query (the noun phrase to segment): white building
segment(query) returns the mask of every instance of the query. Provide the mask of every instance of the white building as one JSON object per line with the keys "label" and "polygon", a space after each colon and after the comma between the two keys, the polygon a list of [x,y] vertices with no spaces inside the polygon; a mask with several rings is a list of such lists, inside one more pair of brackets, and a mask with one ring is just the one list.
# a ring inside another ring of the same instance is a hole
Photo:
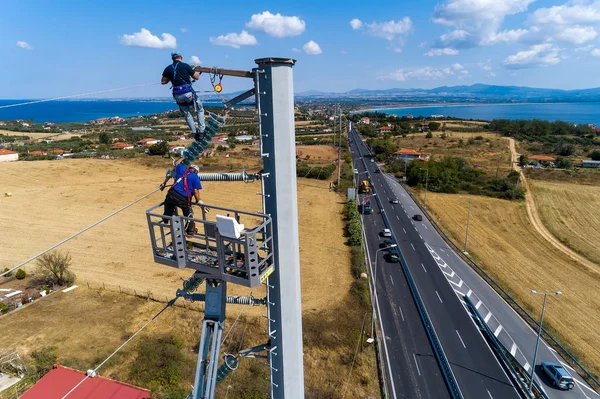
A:
{"label": "white building", "polygon": [[0,162],[4,162],[17,161],[19,158],[19,154],[16,152],[4,149],[0,149]]}

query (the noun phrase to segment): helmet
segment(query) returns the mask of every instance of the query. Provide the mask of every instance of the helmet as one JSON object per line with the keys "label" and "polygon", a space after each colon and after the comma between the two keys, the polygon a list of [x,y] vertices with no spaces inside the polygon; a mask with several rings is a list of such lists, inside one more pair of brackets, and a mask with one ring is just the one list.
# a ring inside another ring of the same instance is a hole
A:
{"label": "helmet", "polygon": [[171,54],[171,58],[174,59],[181,57],[182,57],[180,53],[176,52],[172,52]]}
{"label": "helmet", "polygon": [[199,167],[196,165],[191,165],[190,168],[193,169],[198,173],[199,171]]}

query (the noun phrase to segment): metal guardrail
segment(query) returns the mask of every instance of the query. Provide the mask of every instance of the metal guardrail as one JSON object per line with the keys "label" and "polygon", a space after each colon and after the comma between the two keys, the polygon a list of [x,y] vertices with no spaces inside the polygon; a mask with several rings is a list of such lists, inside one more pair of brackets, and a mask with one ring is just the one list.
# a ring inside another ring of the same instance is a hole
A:
{"label": "metal guardrail", "polygon": [[[415,283],[395,236],[392,234],[392,240],[397,246],[398,251],[400,255],[400,262],[414,300],[417,306],[418,311],[433,349],[435,355],[452,398],[457,399],[464,399],[462,394],[439,339]],[[385,227],[391,228],[388,218],[378,196],[374,195],[384,221]],[[368,172],[366,162],[362,159],[365,168]]]}
{"label": "metal guardrail", "polygon": [[[518,311],[521,315],[526,316],[529,322],[533,323],[539,329],[539,322],[532,316],[507,292],[484,270],[472,259],[461,250],[441,228],[413,194],[409,190],[405,190],[429,220],[432,225],[442,237],[460,256],[477,270],[481,276],[485,278],[486,282],[495,288],[498,293]],[[542,326],[542,330],[546,338],[550,339],[554,345],[560,349],[564,355],[585,374],[588,382],[592,381],[595,385],[590,384],[590,387],[597,392],[600,387],[600,382],[583,366],[547,331]],[[404,183],[396,179],[403,187]]]}

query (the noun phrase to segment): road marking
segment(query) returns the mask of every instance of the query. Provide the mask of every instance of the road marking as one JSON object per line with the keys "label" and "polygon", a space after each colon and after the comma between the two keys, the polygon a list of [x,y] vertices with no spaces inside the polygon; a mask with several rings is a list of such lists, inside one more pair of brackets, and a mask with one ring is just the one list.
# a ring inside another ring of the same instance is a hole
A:
{"label": "road marking", "polygon": [[398,221],[399,220],[400,220],[398,215],[396,215]]}
{"label": "road marking", "polygon": [[512,346],[510,351],[511,355],[515,356],[517,348],[517,346],[515,342],[513,342]]}
{"label": "road marking", "polygon": [[391,208],[394,209],[394,206],[392,204]]}
{"label": "road marking", "polygon": [[405,229],[404,227],[403,229],[404,233],[407,234],[406,230]]}
{"label": "road marking", "polygon": [[[455,273],[453,270],[450,274],[445,272],[445,271],[442,272],[448,276],[448,277],[453,278],[455,274]],[[445,267],[447,266],[442,266]]]}
{"label": "road marking", "polygon": [[460,279],[458,284],[450,280],[450,284],[451,283],[455,285],[460,288],[462,287],[463,283],[462,279],[461,281]]}
{"label": "road marking", "polygon": [[427,225],[423,224],[424,228],[427,229],[428,229]]}
{"label": "road marking", "polygon": [[415,363],[419,376],[421,376],[420,370],[418,364],[416,357],[416,356],[413,352],[413,355]]}
{"label": "road marking", "polygon": [[492,312],[488,312],[488,313],[484,319],[484,322],[487,323],[491,317],[492,316]]}
{"label": "road marking", "polygon": [[466,346],[459,333],[457,329],[456,331],[458,336],[464,348],[466,349]]}
{"label": "road marking", "polygon": [[464,297],[466,295],[460,291],[459,291],[455,289],[454,288],[455,293],[459,295],[460,297]]}
{"label": "road marking", "polygon": [[420,233],[419,236],[422,240],[423,238],[421,234]]}
{"label": "road marking", "polygon": [[395,285],[391,274],[390,276],[390,280],[391,278],[392,285]]}
{"label": "road marking", "polygon": [[402,321],[405,321],[403,313],[401,308],[400,306],[398,307],[402,318]]}
{"label": "road marking", "polygon": [[411,246],[413,249],[413,250],[417,251],[416,250],[413,244],[411,242]]}
{"label": "road marking", "polygon": [[498,336],[502,330],[503,329],[502,325],[499,325],[495,331],[494,334],[497,338]]}
{"label": "road marking", "polygon": [[410,208],[413,210],[414,210],[414,208],[411,204]]}
{"label": "road marking", "polygon": [[481,307],[482,302],[483,301],[479,300],[475,307],[477,309],[479,309],[480,305]]}
{"label": "road marking", "polygon": [[491,399],[494,399],[492,395],[489,390],[486,390],[488,394]]}
{"label": "road marking", "polygon": [[424,265],[423,264],[422,262],[421,265],[424,271],[427,273],[427,271]]}
{"label": "road marking", "polygon": [[470,297],[473,292],[470,288],[467,294],[467,297]]}
{"label": "road marking", "polygon": [[438,299],[439,299],[442,304],[443,302],[438,292],[436,291],[435,290],[437,297],[438,295]]}
{"label": "road marking", "polygon": [[525,371],[529,371],[529,370],[531,367],[529,363],[527,362],[524,367]]}

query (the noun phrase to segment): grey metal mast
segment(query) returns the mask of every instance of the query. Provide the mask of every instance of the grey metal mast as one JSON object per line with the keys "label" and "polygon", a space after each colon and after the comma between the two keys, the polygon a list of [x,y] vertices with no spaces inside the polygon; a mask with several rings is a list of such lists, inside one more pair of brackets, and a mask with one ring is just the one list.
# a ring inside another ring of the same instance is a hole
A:
{"label": "grey metal mast", "polygon": [[267,280],[269,332],[271,343],[271,399],[289,399],[304,398],[304,386],[300,274],[297,197],[293,83],[292,68],[295,64],[295,60],[286,58],[262,58],[254,61],[258,64],[255,87],[260,106],[259,115],[262,133],[263,171],[265,211],[272,218],[273,226],[274,262],[277,266]]}

